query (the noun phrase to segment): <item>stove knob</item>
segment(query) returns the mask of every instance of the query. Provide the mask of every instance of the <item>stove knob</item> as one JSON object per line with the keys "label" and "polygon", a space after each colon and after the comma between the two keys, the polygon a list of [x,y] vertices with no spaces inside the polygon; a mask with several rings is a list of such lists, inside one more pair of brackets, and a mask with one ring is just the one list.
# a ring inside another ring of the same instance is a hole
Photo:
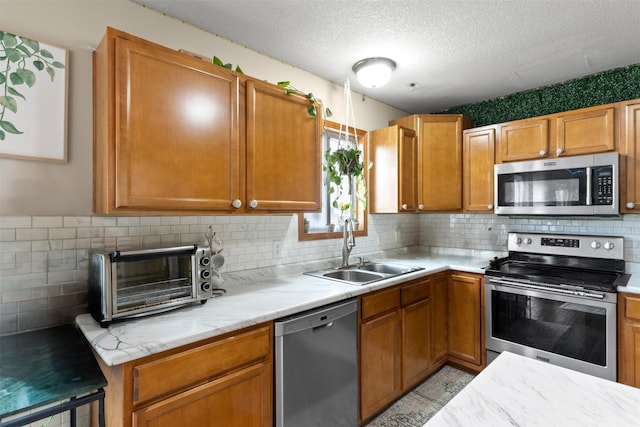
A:
{"label": "stove knob", "polygon": [[516,244],[520,245],[520,243],[521,245],[523,241],[521,237],[517,237],[516,240]]}
{"label": "stove knob", "polygon": [[600,248],[601,246],[600,242],[593,240],[595,241],[592,241],[590,246],[592,247],[590,248],[596,249],[596,250]]}
{"label": "stove knob", "polygon": [[525,238],[524,241],[525,244],[528,245],[532,244],[532,239],[530,238]]}
{"label": "stove knob", "polygon": [[607,241],[604,244],[604,249],[608,250],[612,250],[614,247],[615,246],[613,242]]}

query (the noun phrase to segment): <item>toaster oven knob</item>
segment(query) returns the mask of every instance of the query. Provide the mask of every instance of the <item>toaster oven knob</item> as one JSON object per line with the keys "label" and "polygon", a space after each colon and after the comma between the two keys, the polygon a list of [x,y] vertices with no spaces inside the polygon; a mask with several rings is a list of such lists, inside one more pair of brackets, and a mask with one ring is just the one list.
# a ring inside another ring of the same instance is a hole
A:
{"label": "toaster oven knob", "polygon": [[201,271],[200,276],[204,279],[205,279],[209,278],[211,274],[210,270],[206,269]]}
{"label": "toaster oven knob", "polygon": [[211,284],[208,282],[203,282],[201,285],[201,290],[207,292],[211,290]]}
{"label": "toaster oven knob", "polygon": [[200,265],[203,266],[208,266],[210,263],[210,257],[206,256],[200,259]]}
{"label": "toaster oven knob", "polygon": [[599,249],[601,246],[600,242],[594,240],[593,242],[592,240],[590,247],[591,245],[591,248],[595,249]]}
{"label": "toaster oven knob", "polygon": [[604,246],[604,249],[608,250],[612,250],[614,247],[615,246],[613,242],[607,241],[606,241],[603,246]]}

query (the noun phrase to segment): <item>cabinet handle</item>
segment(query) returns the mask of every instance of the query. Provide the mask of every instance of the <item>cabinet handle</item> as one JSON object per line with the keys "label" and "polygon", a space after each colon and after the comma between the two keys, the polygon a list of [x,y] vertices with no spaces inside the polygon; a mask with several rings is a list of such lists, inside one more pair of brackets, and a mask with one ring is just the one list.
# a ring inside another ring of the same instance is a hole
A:
{"label": "cabinet handle", "polygon": [[232,206],[236,209],[238,209],[242,207],[242,203],[241,200],[237,199],[235,199],[234,201],[233,199]]}
{"label": "cabinet handle", "polygon": [[488,204],[487,207],[489,209],[493,209],[493,204]]}
{"label": "cabinet handle", "polygon": [[254,199],[253,198],[250,202],[249,200],[249,205],[248,203],[249,208],[253,209],[257,208],[258,204],[258,201]]}
{"label": "cabinet handle", "polygon": [[625,206],[626,206],[627,209],[634,209],[635,207],[635,202],[627,202]]}
{"label": "cabinet handle", "polygon": [[565,151],[561,148],[557,148],[556,150],[556,154],[559,155],[560,155]]}
{"label": "cabinet handle", "polygon": [[407,210],[408,207],[407,204],[402,204],[401,207],[402,210]]}
{"label": "cabinet handle", "polygon": [[424,205],[423,204],[419,204],[418,207],[419,210],[423,210],[424,209]]}
{"label": "cabinet handle", "polygon": [[540,154],[541,157],[545,156],[547,154],[546,150],[540,150],[539,154]]}

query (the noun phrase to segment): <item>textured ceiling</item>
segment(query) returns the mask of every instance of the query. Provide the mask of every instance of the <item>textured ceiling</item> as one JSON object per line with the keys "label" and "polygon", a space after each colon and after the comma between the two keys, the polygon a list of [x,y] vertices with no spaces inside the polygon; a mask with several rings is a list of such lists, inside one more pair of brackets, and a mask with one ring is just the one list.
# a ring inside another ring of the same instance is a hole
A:
{"label": "textured ceiling", "polygon": [[[132,0],[232,41],[341,85],[348,76],[353,90],[410,113],[428,113],[543,86],[619,67],[640,63],[640,0],[314,0]],[[386,56],[398,63],[390,82],[382,88],[366,89],[358,84],[350,68],[357,60],[373,56]]]}

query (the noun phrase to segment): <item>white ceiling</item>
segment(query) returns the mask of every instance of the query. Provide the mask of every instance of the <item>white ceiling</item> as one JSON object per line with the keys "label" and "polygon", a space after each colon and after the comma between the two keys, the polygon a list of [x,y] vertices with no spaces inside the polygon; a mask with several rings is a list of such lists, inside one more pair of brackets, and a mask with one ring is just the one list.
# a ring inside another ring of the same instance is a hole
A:
{"label": "white ceiling", "polygon": [[[543,86],[619,67],[640,63],[640,0],[239,0],[132,0],[341,85],[349,78],[353,90],[410,113],[428,113]],[[385,56],[398,63],[390,82],[382,88],[366,89],[357,83],[350,68],[357,60],[373,56]]]}

